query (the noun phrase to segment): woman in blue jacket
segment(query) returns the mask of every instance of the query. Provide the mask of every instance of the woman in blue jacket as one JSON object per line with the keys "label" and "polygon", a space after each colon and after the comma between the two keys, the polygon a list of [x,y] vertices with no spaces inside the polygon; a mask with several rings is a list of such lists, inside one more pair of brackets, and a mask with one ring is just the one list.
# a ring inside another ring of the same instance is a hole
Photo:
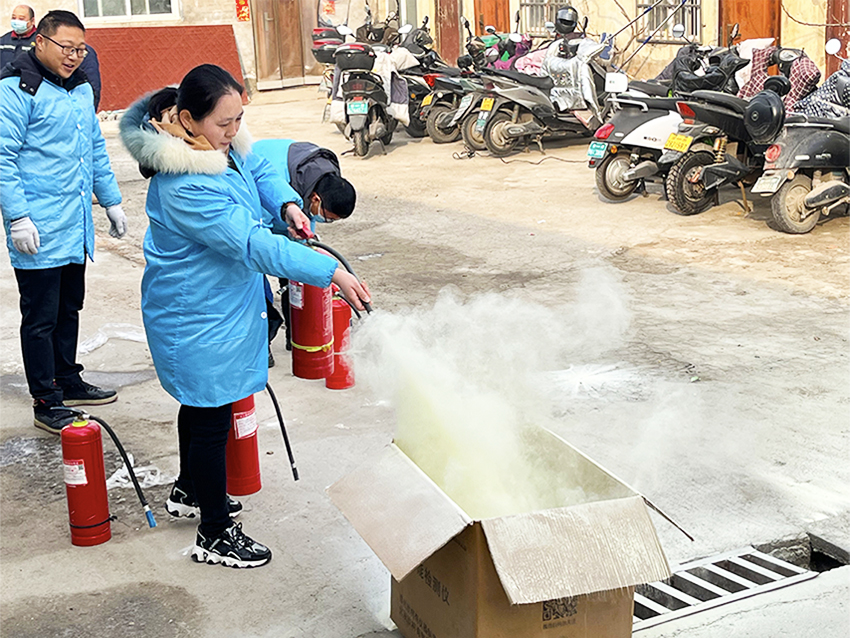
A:
{"label": "woman in blue jacket", "polygon": [[[147,339],[159,378],[165,390],[181,403],[178,418],[180,472],[165,507],[175,516],[201,516],[192,556],[196,561],[250,568],[268,563],[271,550],[245,535],[231,519],[242,507],[226,495],[225,447],[231,420],[231,403],[263,390],[267,381],[267,323],[262,272],[325,287],[334,282],[357,308],[370,299],[368,290],[330,258],[272,233],[262,217],[272,215],[276,224],[300,228],[309,221],[287,195],[286,184],[268,162],[252,154],[250,137],[241,125],[243,87],[223,68],[204,64],[187,73],[176,93],[176,106],[167,110],[151,109],[150,95],[132,106],[121,121],[121,139],[151,180],[145,207],[150,221],[144,244],[146,267],[142,283],[142,310]],[[163,103],[162,92],[153,96],[154,104]]]}

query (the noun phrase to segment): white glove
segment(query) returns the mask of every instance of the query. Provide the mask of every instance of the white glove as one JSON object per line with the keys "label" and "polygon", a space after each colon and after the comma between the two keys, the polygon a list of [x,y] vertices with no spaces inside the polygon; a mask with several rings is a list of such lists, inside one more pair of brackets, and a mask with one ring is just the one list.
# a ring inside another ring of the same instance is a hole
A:
{"label": "white glove", "polygon": [[37,254],[40,246],[40,239],[38,231],[36,227],[28,216],[12,221],[10,226],[12,242],[16,250],[20,252],[32,255]]}
{"label": "white glove", "polygon": [[110,206],[106,208],[106,213],[111,223],[109,234],[113,237],[120,238],[125,235],[127,228],[127,218],[120,204],[118,205]]}

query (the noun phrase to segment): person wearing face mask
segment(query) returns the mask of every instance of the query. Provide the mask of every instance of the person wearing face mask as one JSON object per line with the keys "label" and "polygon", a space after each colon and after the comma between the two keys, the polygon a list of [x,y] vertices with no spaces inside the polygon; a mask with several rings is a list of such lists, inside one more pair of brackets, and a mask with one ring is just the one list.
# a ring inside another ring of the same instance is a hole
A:
{"label": "person wearing face mask", "polygon": [[0,70],[22,53],[26,53],[33,47],[36,34],[35,16],[33,8],[26,5],[18,5],[13,10],[11,16],[11,31],[0,36]]}
{"label": "person wearing face mask", "polygon": [[310,222],[297,206],[290,206],[288,185],[268,161],[251,152],[250,137],[242,124],[244,89],[225,69],[207,63],[190,70],[177,89],[170,88],[138,100],[120,120],[121,139],[150,182],[146,203],[149,224],[144,243],[146,265],[142,283],[142,313],[148,344],[161,385],[180,405],[177,418],[180,470],[165,507],[172,516],[201,518],[191,555],[195,561],[241,568],[262,566],[271,560],[271,550],[248,536],[231,520],[243,507],[227,495],[225,454],[233,403],[263,390],[268,380],[267,353],[267,317],[263,290],[264,272],[322,287],[335,283],[355,308],[370,300],[368,289],[328,257],[272,232],[267,219],[280,228],[301,229]]}
{"label": "person wearing face mask", "polygon": [[110,234],[115,238],[125,235],[127,223],[121,204],[122,199],[93,106],[92,88],[78,67],[87,53],[84,27],[75,14],[65,11],[50,11],[39,23],[33,49],[12,61],[0,74],[0,203],[7,244],[20,295],[22,356],[29,390],[34,400],[34,425],[55,435],[76,416],[67,406],[105,404],[117,400],[117,392],[92,386],[79,376],[84,367],[76,362],[80,312],[84,302],[86,260],[93,258],[95,245],[91,195],[95,194],[111,223]]}
{"label": "person wearing face mask", "polygon": [[[315,233],[317,224],[329,223],[350,217],[356,204],[356,192],[352,184],[342,176],[339,161],[335,153],[330,150],[311,143],[284,139],[269,139],[255,142],[252,148],[253,152],[267,159],[284,177],[302,202],[303,212],[310,218],[311,230]],[[287,280],[280,279],[282,318],[274,307],[270,288],[267,289],[268,310],[270,318],[275,318],[275,323],[270,322],[269,343],[269,366],[274,366],[274,358],[271,349],[271,341],[275,338],[279,325],[285,325],[286,349],[291,351],[291,327]]]}

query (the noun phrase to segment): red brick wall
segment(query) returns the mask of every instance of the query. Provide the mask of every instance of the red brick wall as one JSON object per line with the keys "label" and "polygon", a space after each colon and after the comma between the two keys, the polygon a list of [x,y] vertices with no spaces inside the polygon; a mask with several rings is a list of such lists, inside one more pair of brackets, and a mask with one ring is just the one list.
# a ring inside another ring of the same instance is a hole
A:
{"label": "red brick wall", "polygon": [[113,110],[127,108],[136,98],[170,84],[178,84],[186,73],[198,64],[213,63],[225,68],[242,84],[243,78],[232,25],[206,25],[199,26],[139,27],[96,28],[87,29],[86,38],[96,50],[100,67],[102,86],[101,110]]}

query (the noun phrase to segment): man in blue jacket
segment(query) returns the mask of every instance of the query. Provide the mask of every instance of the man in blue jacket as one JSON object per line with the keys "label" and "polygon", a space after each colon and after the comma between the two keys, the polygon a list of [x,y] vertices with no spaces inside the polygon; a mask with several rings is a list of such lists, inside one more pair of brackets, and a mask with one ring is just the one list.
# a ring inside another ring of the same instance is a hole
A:
{"label": "man in blue jacket", "polygon": [[[356,191],[350,182],[342,177],[338,158],[332,151],[309,142],[298,142],[286,139],[257,140],[253,145],[252,151],[270,162],[291,186],[290,198],[295,204],[300,201],[303,211],[311,220],[311,230],[315,233],[316,223],[328,223],[347,218],[352,214],[356,201]],[[288,281],[280,280],[282,309],[285,318],[286,348],[291,350],[291,324],[289,316]],[[269,299],[269,341],[273,340],[283,320]],[[269,367],[274,366],[274,358],[269,347]],[[271,297],[271,289],[267,287],[267,297]]]}
{"label": "man in blue jacket", "polygon": [[120,205],[121,197],[93,106],[92,88],[78,68],[86,55],[85,29],[75,14],[65,11],[50,11],[39,23],[33,50],[17,58],[0,73],[0,202],[8,249],[20,293],[22,355],[29,389],[34,401],[34,425],[57,435],[75,416],[66,406],[103,404],[117,400],[117,393],[88,384],[79,376],[84,367],[76,362],[80,310],[83,306],[85,263],[94,254],[94,232],[92,216],[92,191],[96,196],[111,223],[110,235],[121,238],[126,231],[126,217]]}

